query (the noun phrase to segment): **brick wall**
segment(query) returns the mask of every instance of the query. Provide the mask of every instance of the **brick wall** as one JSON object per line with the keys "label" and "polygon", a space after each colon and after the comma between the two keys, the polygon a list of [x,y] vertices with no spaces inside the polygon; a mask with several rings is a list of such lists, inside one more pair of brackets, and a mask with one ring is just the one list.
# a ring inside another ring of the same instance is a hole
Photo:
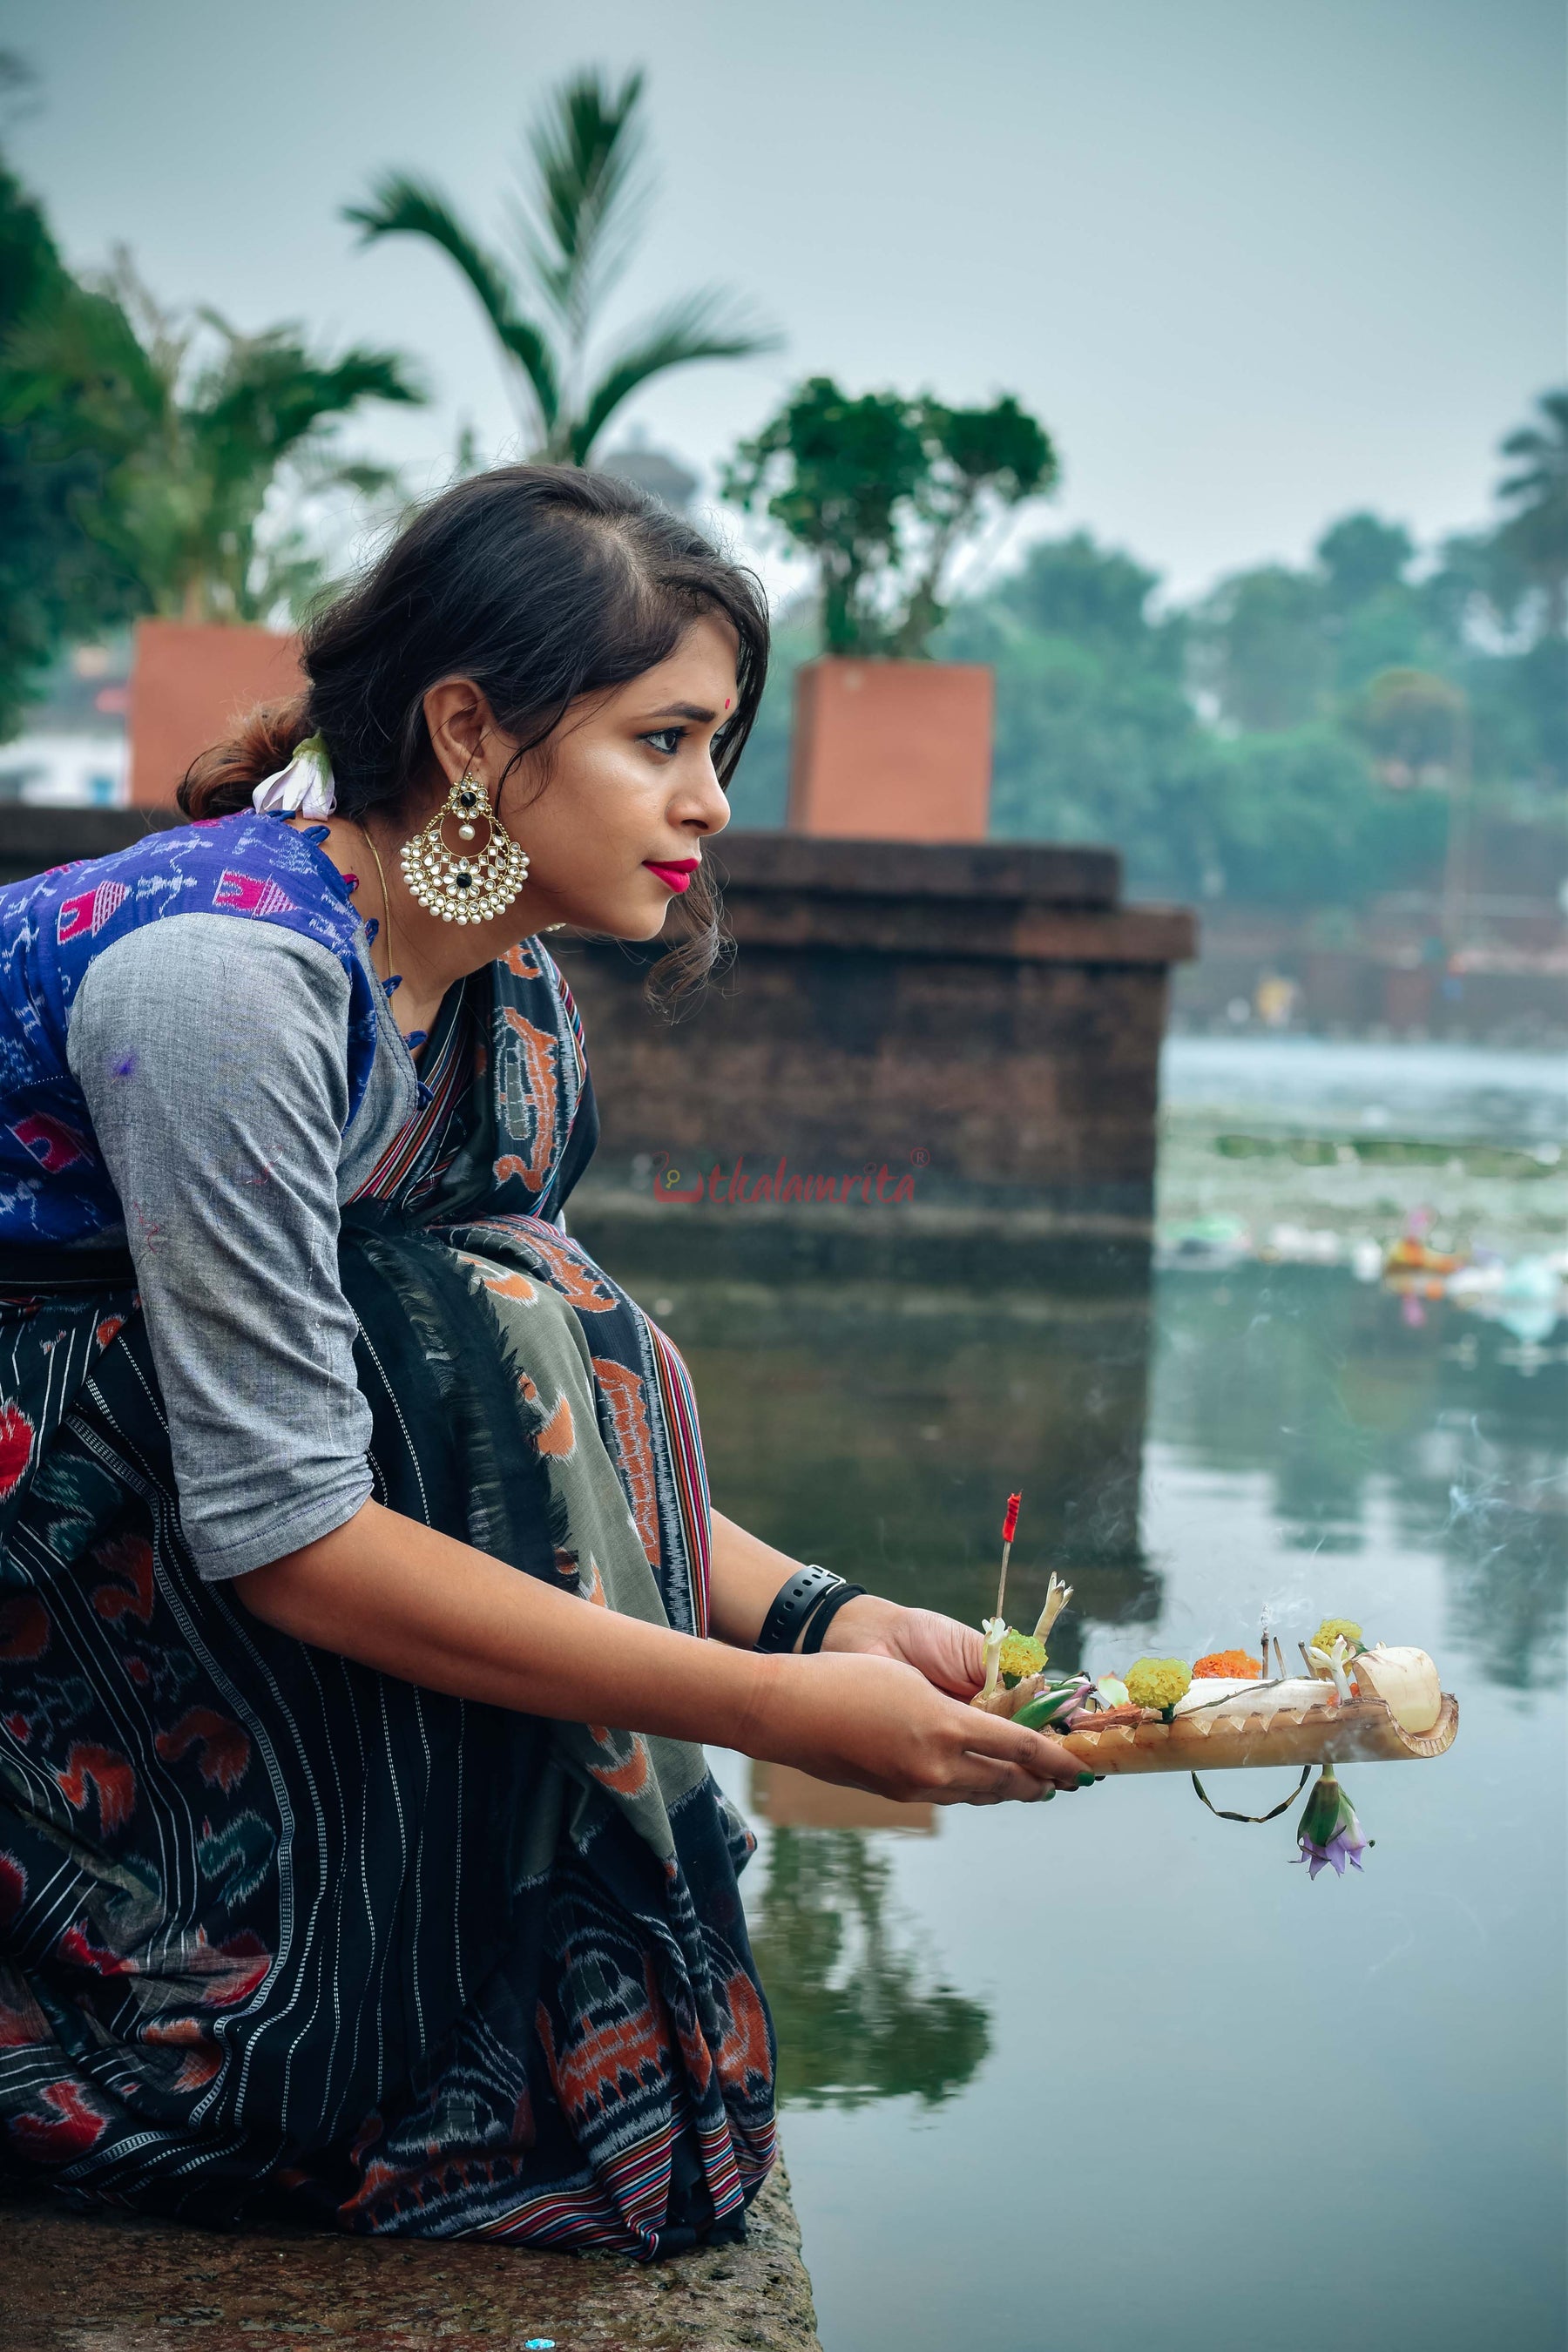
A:
{"label": "brick wall", "polygon": [[[574,1216],[588,1236],[637,1255],[637,1224],[658,1220],[659,1264],[755,1262],[765,1234],[792,1260],[895,1272],[994,1258],[998,1234],[1043,1273],[1094,1239],[1141,1252],[1152,1217],[1158,1066],[1172,964],[1194,953],[1194,919],[1184,910],[1121,904],[1119,861],[1108,852],[1004,845],[946,846],[855,843],[760,834],[729,835],[716,849],[737,956],[688,1017],[672,1025],[647,1012],[640,992],[649,957],[617,945],[570,942],[559,951],[582,1007],[604,1123],[600,1150]],[[747,1198],[782,1173],[832,1181],[833,1202]],[[661,1192],[673,1171],[678,1193],[706,1179],[701,1202],[682,1202]]]}
{"label": "brick wall", "polygon": [[[943,845],[855,842],[759,833],[729,835],[716,848],[737,955],[686,1017],[672,1024],[646,1007],[642,982],[658,950],[566,940],[555,945],[582,1007],[604,1128],[600,1151],[574,1208],[574,1223],[616,1263],[759,1266],[773,1251],[784,1265],[973,1279],[996,1269],[998,1236],[1019,1274],[1079,1274],[1146,1251],[1152,1202],[1158,1064],[1172,966],[1194,953],[1194,919],[1184,909],[1122,905],[1119,860],[1109,851],[1001,844]],[[11,810],[0,814],[0,879],[109,851],[159,819],[153,812]],[[748,1199],[764,1175],[778,1186],[781,1178],[830,1181],[837,1198]],[[679,1192],[704,1183],[701,1202],[677,1202],[658,1188],[672,1171]]]}

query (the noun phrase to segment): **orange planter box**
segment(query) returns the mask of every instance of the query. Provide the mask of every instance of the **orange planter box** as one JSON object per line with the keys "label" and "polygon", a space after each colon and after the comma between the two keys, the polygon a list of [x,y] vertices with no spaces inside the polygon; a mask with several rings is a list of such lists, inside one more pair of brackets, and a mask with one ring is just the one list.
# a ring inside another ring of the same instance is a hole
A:
{"label": "orange planter box", "polygon": [[283,699],[300,691],[304,683],[298,661],[298,639],[256,627],[143,620],[136,627],[130,698],[130,800],[134,805],[172,806],[184,772],[197,754],[223,739],[234,719],[257,703]]}
{"label": "orange planter box", "polygon": [[985,666],[826,656],[802,667],[796,677],[788,819],[790,829],[814,835],[945,843],[982,841],[987,835],[994,694],[993,671]]}

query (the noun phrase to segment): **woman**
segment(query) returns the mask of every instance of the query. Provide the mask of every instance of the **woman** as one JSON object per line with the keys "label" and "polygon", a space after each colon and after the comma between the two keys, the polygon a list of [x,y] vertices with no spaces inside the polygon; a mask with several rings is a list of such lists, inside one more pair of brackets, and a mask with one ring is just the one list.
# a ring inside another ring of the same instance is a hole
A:
{"label": "woman", "polygon": [[980,1680],[977,1635],[790,1560],[709,1507],[692,1398],[675,1349],[566,1234],[562,1211],[592,1151],[597,1121],[572,997],[536,934],[563,927],[645,940],[680,903],[678,978],[708,966],[718,932],[701,865],[763,687],[767,626],[754,587],[684,524],[609,480],[521,467],[468,480],[427,506],[365,579],[306,632],[307,691],[196,763],[181,793],[193,824],[0,893],[0,2123],[7,2168],[82,2194],[216,2221],[280,2209],[347,2230],[617,2247],[647,2255],[732,2233],[772,2159],[773,2041],[734,1882],[750,1843],[704,1768],[703,1740],[898,1796],[986,1802],[1078,1783],[1067,1750],[963,1704]]}

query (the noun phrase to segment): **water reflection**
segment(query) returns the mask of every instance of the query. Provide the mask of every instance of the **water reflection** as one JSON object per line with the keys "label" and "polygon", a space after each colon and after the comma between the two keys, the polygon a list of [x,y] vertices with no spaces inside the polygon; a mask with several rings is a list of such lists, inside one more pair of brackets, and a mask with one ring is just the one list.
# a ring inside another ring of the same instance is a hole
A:
{"label": "water reflection", "polygon": [[[1015,1287],[983,1294],[872,1285],[858,1287],[671,1285],[662,1318],[689,1359],[700,1398],[714,1499],[720,1507],[797,1558],[823,1560],[899,1599],[976,1621],[993,1601],[1001,1512],[1008,1489],[1022,1486],[1027,1500],[1009,1581],[1013,1610],[1022,1618],[1037,1610],[1052,1566],[1071,1576],[1084,1616],[1112,1625],[1147,1623],[1159,1612],[1161,1586],[1140,1544],[1140,1482],[1148,1396],[1149,1313],[1147,1297],[1062,1296]],[[1056,1654],[1072,1664],[1083,1620],[1068,1620]]]}
{"label": "water reflection", "polygon": [[[1464,1708],[1459,1741],[1433,1767],[1365,1768],[1352,1790],[1377,1847],[1360,1883],[1306,1885],[1286,1823],[1242,1831],[1209,1822],[1184,1783],[1149,1780],[1045,1809],[939,1811],[931,1834],[891,1834],[859,1800],[764,1771],[750,1791],[763,1847],[745,1895],[781,2033],[786,2140],[825,2339],[848,2352],[945,2352],[953,2344],[1032,2342],[1047,2281],[1054,2333],[1125,2352],[1147,2336],[1149,2278],[1167,2352],[1211,2352],[1245,2325],[1279,2352],[1318,2352],[1326,2328],[1349,2346],[1467,2352],[1505,2330],[1514,2352],[1560,2352],[1562,2337],[1563,1710],[1558,1694],[1568,1616],[1562,1433],[1568,1418],[1568,1326],[1525,1334],[1440,1300],[1409,1305],[1336,1268],[1241,1263],[1224,1274],[1165,1274],[1145,1299],[1079,1283],[1070,1297],[1020,1284],[1000,1265],[970,1287],[651,1279],[614,1260],[687,1351],[699,1386],[717,1502],[773,1541],[895,1595],[977,1619],[992,1598],[1001,1497],[1023,1486],[1016,1614],[1026,1614],[1051,1566],[1065,1566],[1082,1604],[1066,1622],[1097,1668],[1152,1645],[1185,1654],[1252,1635],[1258,1601],[1284,1600],[1287,1640],[1339,1610],[1433,1652]],[[1007,2053],[1046,2046],[1053,2111],[1089,2120],[1063,2151],[1023,2114]],[[1314,2247],[1353,2247],[1353,2286],[1338,2299],[1300,2267]],[[1234,1204],[1261,1230],[1279,1215],[1273,1161]]]}
{"label": "water reflection", "polygon": [[1141,1533],[1146,1449],[1261,1488],[1282,1549],[1318,1559],[1363,1556],[1385,1506],[1405,1542],[1441,1558],[1452,1589],[1452,1633],[1489,1679],[1513,1689],[1541,1688],[1560,1673],[1568,1622],[1568,1492],[1561,1440],[1568,1420],[1568,1349],[1545,1344],[1524,1356],[1507,1329],[1438,1301],[1413,1326],[1399,1297],[1334,1269],[1240,1264],[1222,1276],[1166,1273],[1151,1299],[900,1288],[673,1284],[658,1306],[693,1369],[718,1506],[795,1557],[825,1560],[891,1596],[976,1621],[992,1604],[1001,1500],[1016,1486],[1026,1497],[1010,1581],[1010,1614],[1027,1620],[1055,1567],[1076,1587],[1053,1654],[1070,1666],[1096,1629],[1126,1629],[1119,1652],[1159,1620],[1165,1594]]}
{"label": "water reflection", "polygon": [[1375,1499],[1388,1498],[1403,1542],[1440,1557],[1448,1580],[1453,1637],[1488,1679],[1515,1690],[1546,1687],[1560,1676],[1568,1624],[1568,1485],[1561,1439],[1568,1420],[1568,1370],[1559,1350],[1523,1363],[1507,1331],[1438,1301],[1415,1327],[1388,1292],[1312,1268],[1237,1266],[1223,1281],[1169,1274],[1160,1282],[1152,1433],[1188,1463],[1264,1479],[1282,1542],[1311,1555],[1363,1551]]}
{"label": "water reflection", "polygon": [[878,2100],[910,2095],[933,2108],[969,2083],[991,2047],[989,2017],[983,2004],[938,1979],[924,1953],[920,1928],[892,1901],[890,1856],[864,1832],[778,1828],[770,1842],[765,1888],[749,1916],[752,1943],[774,2015],[780,2047],[779,2093],[786,2105],[856,2108]]}

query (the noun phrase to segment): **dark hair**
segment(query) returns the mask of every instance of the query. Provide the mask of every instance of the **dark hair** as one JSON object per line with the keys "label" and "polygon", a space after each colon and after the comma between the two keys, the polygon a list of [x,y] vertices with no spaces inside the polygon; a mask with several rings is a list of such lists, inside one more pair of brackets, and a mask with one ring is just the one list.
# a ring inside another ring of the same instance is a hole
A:
{"label": "dark hair", "polygon": [[[620,479],[562,466],[525,465],[495,469],[458,483],[425,505],[354,587],[312,615],[303,630],[300,660],[310,684],[300,697],[258,708],[238,722],[233,738],[198,756],[179,787],[179,804],[189,817],[212,817],[247,806],[255,783],[285,764],[300,742],[320,730],[331,753],[339,806],[350,817],[399,801],[432,756],[423,696],[445,676],[468,676],[486,694],[499,725],[527,752],[542,744],[579,697],[625,685],[669,656],[694,618],[711,613],[727,621],[739,637],[737,708],[716,742],[715,764],[727,784],[754,720],[766,674],[769,634],[764,594],[753,575],[725,560],[686,520]],[[700,984],[725,945],[718,900],[706,868],[676,904],[686,932],[649,975],[655,1001],[667,1001]]]}

